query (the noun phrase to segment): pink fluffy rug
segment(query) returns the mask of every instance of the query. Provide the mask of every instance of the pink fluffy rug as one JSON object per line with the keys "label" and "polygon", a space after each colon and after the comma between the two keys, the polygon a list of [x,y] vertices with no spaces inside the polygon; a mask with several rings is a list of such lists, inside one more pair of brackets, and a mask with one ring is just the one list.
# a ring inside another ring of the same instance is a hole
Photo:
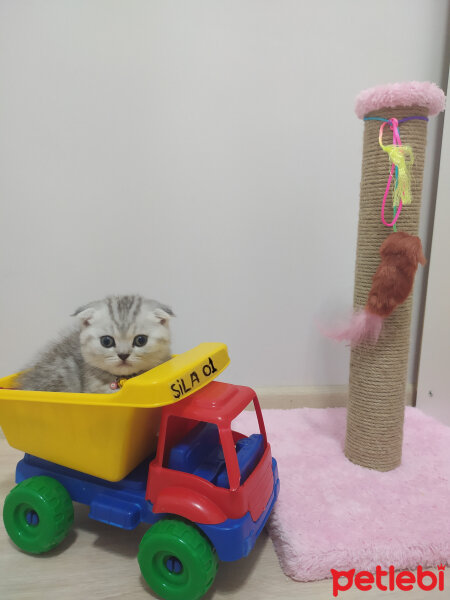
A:
{"label": "pink fluffy rug", "polygon": [[[432,566],[450,562],[450,429],[416,409],[407,407],[406,411],[402,465],[394,471],[382,473],[357,466],[346,459],[343,453],[346,422],[345,408],[273,410],[264,411],[265,421],[274,456],[278,461],[281,487],[280,496],[269,525],[269,531],[284,572],[294,580],[309,581],[330,577],[330,569],[345,570],[351,569],[375,571],[377,564],[384,568],[394,564],[396,569],[410,569],[419,565]],[[253,433],[254,415],[247,413],[240,417],[239,426],[244,433]]]}

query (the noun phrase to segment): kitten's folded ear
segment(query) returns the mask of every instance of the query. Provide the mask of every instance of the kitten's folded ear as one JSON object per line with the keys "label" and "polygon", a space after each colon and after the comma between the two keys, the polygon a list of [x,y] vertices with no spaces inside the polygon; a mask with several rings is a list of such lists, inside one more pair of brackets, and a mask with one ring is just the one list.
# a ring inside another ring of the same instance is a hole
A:
{"label": "kitten's folded ear", "polygon": [[77,317],[82,324],[82,325],[86,327],[90,325],[95,312],[95,308],[91,305],[86,305],[78,308],[71,316]]}
{"label": "kitten's folded ear", "polygon": [[167,322],[170,318],[175,316],[171,308],[165,305],[161,305],[154,309],[154,314],[160,322],[163,325],[167,323]]}

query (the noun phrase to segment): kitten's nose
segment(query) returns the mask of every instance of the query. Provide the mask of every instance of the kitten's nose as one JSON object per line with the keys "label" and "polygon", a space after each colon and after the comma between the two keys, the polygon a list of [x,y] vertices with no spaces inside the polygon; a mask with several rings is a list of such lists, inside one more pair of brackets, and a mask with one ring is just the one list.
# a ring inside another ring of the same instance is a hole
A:
{"label": "kitten's nose", "polygon": [[122,353],[123,354],[118,354],[118,356],[121,360],[125,361],[130,355],[128,352],[128,354]]}

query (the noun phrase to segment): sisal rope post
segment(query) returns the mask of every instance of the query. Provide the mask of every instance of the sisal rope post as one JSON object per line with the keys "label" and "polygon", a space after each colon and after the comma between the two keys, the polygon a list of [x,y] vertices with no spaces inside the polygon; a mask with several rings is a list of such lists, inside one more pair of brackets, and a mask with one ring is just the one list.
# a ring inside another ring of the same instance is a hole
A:
{"label": "sisal rope post", "polygon": [[[408,361],[412,299],[411,295],[385,320],[379,340],[375,345],[364,343],[352,349],[350,365],[350,383],[345,450],[346,458],[359,465],[381,471],[390,471],[401,464],[406,381]],[[380,262],[379,247],[392,230],[381,223],[380,208],[390,167],[387,156],[381,149],[378,142],[380,122],[367,120],[364,126],[363,154],[355,278],[354,303],[355,309],[365,306],[372,283],[372,279]],[[426,120],[408,120],[399,126],[402,144],[413,147],[414,159],[411,171],[411,182],[412,204],[404,207],[397,223],[398,230],[418,236],[427,128]],[[429,106],[418,105],[383,107],[364,113],[364,117],[376,117],[384,119],[426,116],[430,113]],[[386,219],[392,215],[392,205],[388,211],[386,207]],[[385,127],[387,140],[389,129]]]}

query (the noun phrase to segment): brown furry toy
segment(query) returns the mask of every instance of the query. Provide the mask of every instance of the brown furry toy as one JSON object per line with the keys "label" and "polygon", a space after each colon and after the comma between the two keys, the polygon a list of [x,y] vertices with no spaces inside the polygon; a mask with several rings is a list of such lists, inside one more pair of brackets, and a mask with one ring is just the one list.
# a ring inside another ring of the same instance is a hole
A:
{"label": "brown furry toy", "polygon": [[406,300],[412,289],[418,264],[425,265],[426,260],[423,254],[421,241],[419,237],[413,236],[403,232],[399,232],[389,235],[380,247],[381,262],[374,276],[366,307],[367,311],[385,318],[390,315],[395,308]]}
{"label": "brown furry toy", "polygon": [[414,279],[419,263],[425,266],[426,262],[423,252],[420,238],[403,232],[396,232],[389,235],[380,247],[381,262],[373,278],[372,286],[364,310],[354,313],[350,323],[332,332],[328,332],[329,337],[342,341],[347,340],[354,346],[366,341],[376,343],[380,334],[384,318],[388,317],[398,305],[403,303],[409,295],[414,283]]}

